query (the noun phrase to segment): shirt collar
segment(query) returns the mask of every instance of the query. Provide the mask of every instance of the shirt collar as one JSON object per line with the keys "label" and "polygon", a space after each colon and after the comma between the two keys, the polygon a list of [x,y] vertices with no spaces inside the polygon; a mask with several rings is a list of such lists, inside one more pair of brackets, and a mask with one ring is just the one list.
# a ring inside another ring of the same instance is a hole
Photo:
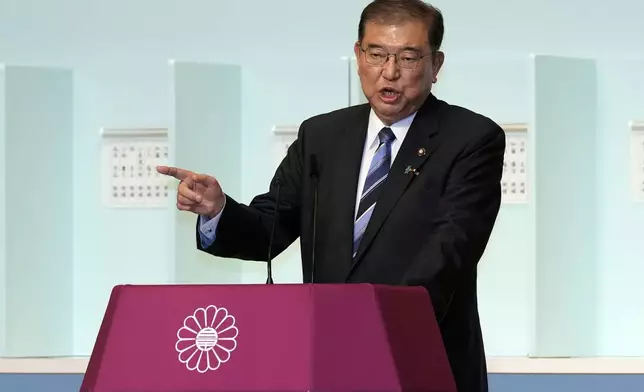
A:
{"label": "shirt collar", "polygon": [[[368,145],[371,149],[379,144],[378,133],[386,126],[378,117],[372,109],[370,112],[369,122],[367,136]],[[415,112],[407,117],[402,119],[395,123],[389,126],[396,137],[396,141],[402,141],[404,138],[415,117],[417,112]]]}

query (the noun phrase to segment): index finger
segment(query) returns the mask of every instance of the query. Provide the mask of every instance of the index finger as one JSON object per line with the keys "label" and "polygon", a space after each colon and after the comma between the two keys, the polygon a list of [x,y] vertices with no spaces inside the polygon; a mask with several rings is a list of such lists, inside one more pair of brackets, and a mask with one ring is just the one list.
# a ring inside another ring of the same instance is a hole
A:
{"label": "index finger", "polygon": [[157,166],[157,171],[161,174],[168,175],[173,177],[179,180],[183,180],[188,177],[192,174],[192,172],[182,169],[175,167],[161,166]]}

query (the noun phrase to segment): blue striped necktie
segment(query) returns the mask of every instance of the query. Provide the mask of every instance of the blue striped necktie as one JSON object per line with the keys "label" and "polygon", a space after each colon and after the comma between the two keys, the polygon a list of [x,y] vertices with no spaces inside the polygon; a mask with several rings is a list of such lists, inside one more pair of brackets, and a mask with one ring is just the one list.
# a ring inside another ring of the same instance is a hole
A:
{"label": "blue striped necktie", "polygon": [[395,140],[395,136],[390,128],[386,127],[380,131],[379,136],[380,143],[374,155],[366,178],[354,224],[353,245],[353,257],[355,257],[361,240],[363,236],[369,220],[374,210],[379,193],[386,180],[391,164],[391,143]]}

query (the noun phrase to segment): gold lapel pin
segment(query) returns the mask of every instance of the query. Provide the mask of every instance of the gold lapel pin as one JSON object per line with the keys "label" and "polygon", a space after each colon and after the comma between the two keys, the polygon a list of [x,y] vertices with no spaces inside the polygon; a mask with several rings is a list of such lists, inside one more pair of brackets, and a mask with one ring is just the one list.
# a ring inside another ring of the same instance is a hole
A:
{"label": "gold lapel pin", "polygon": [[417,156],[422,156],[426,155],[426,149],[424,148],[420,148],[417,153],[419,155]]}
{"label": "gold lapel pin", "polygon": [[409,164],[405,169],[404,173],[407,175],[411,173],[412,174],[416,176],[418,176],[419,172],[416,170],[418,169],[412,168]]}

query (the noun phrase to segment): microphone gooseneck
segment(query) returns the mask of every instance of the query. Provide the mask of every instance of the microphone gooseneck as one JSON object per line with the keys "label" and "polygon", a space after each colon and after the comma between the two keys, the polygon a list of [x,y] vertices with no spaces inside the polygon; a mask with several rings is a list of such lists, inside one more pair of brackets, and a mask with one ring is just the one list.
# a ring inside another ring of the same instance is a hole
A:
{"label": "microphone gooseneck", "polygon": [[275,179],[273,184],[277,187],[276,194],[276,200],[275,205],[274,216],[269,241],[268,247],[267,268],[267,279],[266,284],[273,284],[272,269],[272,250],[274,239],[276,224],[279,218],[279,213],[280,191],[281,185],[279,179]]}
{"label": "microphone gooseneck", "polygon": [[313,191],[313,205],[312,232],[312,239],[311,262],[311,276],[310,280],[314,284],[315,263],[317,226],[317,216],[318,194],[319,168],[316,154],[312,154],[310,157],[310,170],[309,174],[312,181]]}

